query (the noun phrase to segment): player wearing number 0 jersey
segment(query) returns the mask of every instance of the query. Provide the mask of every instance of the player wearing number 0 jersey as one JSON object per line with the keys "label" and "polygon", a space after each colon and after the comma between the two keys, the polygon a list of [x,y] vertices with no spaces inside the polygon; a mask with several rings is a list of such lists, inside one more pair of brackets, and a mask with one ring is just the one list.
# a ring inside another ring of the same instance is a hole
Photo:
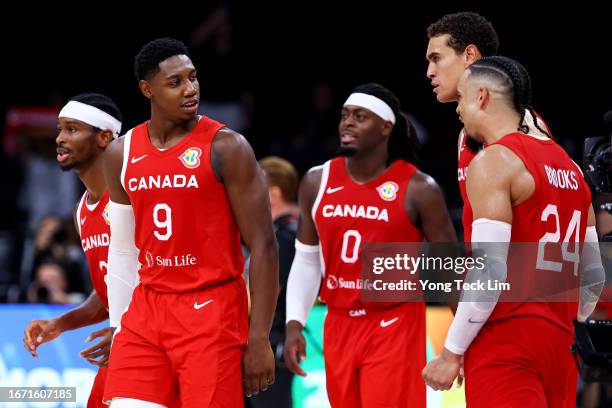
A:
{"label": "player wearing number 0 jersey", "polygon": [[[137,56],[135,65],[141,91],[151,102],[151,119],[133,129],[111,146],[105,159],[105,168],[111,196],[111,243],[109,253],[109,301],[111,325],[121,323],[113,342],[105,393],[112,407],[167,407],[178,400],[183,408],[243,407],[243,390],[249,395],[264,391],[274,382],[274,358],[270,347],[269,336],[278,290],[277,254],[265,180],[249,145],[243,137],[210,118],[198,116],[199,88],[196,71],[183,43],[166,38],[152,41],[145,45]],[[242,278],[243,264],[240,242],[241,237],[250,249],[251,321],[248,325],[246,286]]]}
{"label": "player wearing number 0 jersey", "polygon": [[[482,292],[469,295],[469,300],[460,303],[448,334],[442,356],[431,361],[424,370],[425,381],[436,389],[448,389],[459,372],[461,356],[465,354],[466,403],[471,407],[575,407],[576,369],[570,350],[573,339],[572,320],[584,320],[594,308],[603,284],[604,274],[598,249],[589,189],[578,167],[552,138],[530,135],[525,119],[525,109],[535,115],[530,105],[531,85],[528,73],[518,62],[504,57],[486,57],[472,64],[462,76],[458,86],[459,100],[457,111],[471,137],[487,146],[470,163],[467,180],[467,196],[473,212],[471,247],[487,252],[487,279],[512,282],[511,293],[522,297],[521,290],[537,290],[526,294],[533,297],[548,290],[553,294],[557,282],[571,282],[575,273],[580,273],[580,302],[496,302],[501,293]],[[542,284],[547,276],[552,278],[548,286],[534,287],[532,282]],[[509,243],[532,243],[530,247],[519,245],[509,248]],[[567,243],[560,246],[546,244],[560,241]]]}
{"label": "player wearing number 0 jersey", "polygon": [[297,360],[304,357],[305,343],[301,330],[316,297],[322,279],[321,297],[329,307],[324,330],[324,347],[327,392],[332,407],[425,407],[425,387],[419,373],[425,361],[425,307],[423,303],[365,302],[361,300],[362,277],[361,273],[363,244],[371,242],[421,242],[424,238],[431,242],[454,242],[456,238],[439,188],[430,177],[418,171],[412,163],[415,132],[401,111],[399,101],[389,90],[377,84],[366,84],[357,87],[344,104],[339,127],[341,156],[309,171],[302,182],[299,193],[301,215],[296,244],[296,252],[287,287],[287,333],[285,356],[288,366],[296,374],[305,375]]}
{"label": "player wearing number 0 jersey", "polygon": [[[24,345],[35,355],[38,346],[59,336],[61,332],[101,322],[108,318],[107,288],[105,280],[107,268],[108,250],[110,240],[109,195],[104,179],[102,168],[102,154],[113,138],[118,136],[121,129],[121,115],[115,103],[105,95],[91,93],[77,95],[63,107],[58,116],[57,157],[60,167],[64,170],[73,169],[87,188],[77,206],[74,220],[87,261],[94,290],[85,302],[78,307],[54,319],[31,321],[25,331]],[[103,396],[107,365],[112,333],[111,327],[90,334],[89,341],[102,336],[97,343],[80,353],[89,362],[100,367],[96,376],[87,404],[87,408],[104,407]]]}

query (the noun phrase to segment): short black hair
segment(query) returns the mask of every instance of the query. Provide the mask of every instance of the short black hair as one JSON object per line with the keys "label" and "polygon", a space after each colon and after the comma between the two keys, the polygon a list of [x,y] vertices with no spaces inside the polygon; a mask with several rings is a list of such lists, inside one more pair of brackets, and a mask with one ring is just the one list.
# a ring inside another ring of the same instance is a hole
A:
{"label": "short black hair", "polygon": [[392,110],[396,118],[396,122],[393,127],[388,143],[387,152],[388,150],[388,164],[400,159],[413,163],[416,163],[416,153],[419,146],[415,129],[405,114],[402,113],[401,106],[399,99],[396,95],[387,88],[377,83],[368,83],[357,86],[352,93],[363,93],[377,97],[386,103]]}
{"label": "short black hair", "polygon": [[144,45],[135,57],[134,66],[135,76],[138,81],[145,79],[159,70],[159,63],[173,56],[180,55],[185,55],[190,57],[189,51],[184,43],[178,40],[170,38],[160,38],[151,41]]}
{"label": "short black hair", "polygon": [[70,98],[70,101],[74,101],[89,105],[99,109],[112,116],[119,121],[123,122],[122,114],[117,106],[113,100],[109,97],[105,95],[97,93],[83,93]]}
{"label": "short black hair", "polygon": [[498,54],[499,42],[497,34],[492,24],[485,17],[473,12],[460,12],[445,15],[435,22],[430,25],[427,29],[427,34],[429,39],[440,35],[449,34],[450,38],[448,44],[456,53],[462,53],[468,45],[472,44],[476,46],[482,55],[484,57]]}

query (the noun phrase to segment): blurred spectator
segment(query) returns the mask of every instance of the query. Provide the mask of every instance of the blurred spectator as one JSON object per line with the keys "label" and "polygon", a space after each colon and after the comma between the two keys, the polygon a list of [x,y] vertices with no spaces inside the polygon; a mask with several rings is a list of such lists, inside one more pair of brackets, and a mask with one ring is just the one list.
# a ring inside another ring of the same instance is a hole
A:
{"label": "blurred spectator", "polygon": [[[79,196],[79,186],[75,175],[69,172],[64,173],[57,165],[55,140],[57,125],[57,116],[62,99],[61,95],[54,93],[49,96],[49,104],[45,106],[13,106],[8,108],[6,118],[6,129],[3,142],[4,153],[20,171],[14,173],[22,173],[21,183],[13,183],[11,214],[16,214],[0,226],[0,271],[4,268],[11,268],[15,271],[20,269],[20,275],[11,272],[9,277],[14,283],[18,280],[22,290],[29,284],[34,268],[41,258],[34,259],[42,241],[49,241],[49,232],[58,221],[49,221],[43,227],[38,243],[34,243],[34,235],[37,227],[45,217],[51,215],[65,221],[72,220],[72,209]],[[9,247],[13,252],[11,257],[2,257],[1,248]],[[16,269],[15,258],[21,258],[21,267]],[[74,282],[82,288],[79,272]],[[22,254],[15,254],[15,250],[20,250]],[[15,242],[16,237],[20,238],[20,243]],[[14,180],[18,174],[13,174]],[[72,277],[69,283],[73,284]],[[3,239],[8,236],[13,238]]]}
{"label": "blurred spectator", "polygon": [[308,109],[302,126],[287,140],[280,140],[268,147],[270,153],[284,156],[296,167],[301,175],[315,163],[323,162],[334,156],[338,146],[338,134],[337,130],[340,119],[333,90],[329,83],[319,82],[313,86],[310,96]]}
{"label": "blurred spectator", "polygon": [[66,281],[66,289],[70,292],[87,293],[91,288],[85,287],[90,281],[84,277],[87,273],[83,254],[78,241],[71,221],[63,221],[54,215],[43,218],[34,236],[31,257],[24,266],[21,284],[23,288],[27,287],[32,280],[36,278],[36,273],[42,265],[50,262],[60,264]]}
{"label": "blurred spectator", "polygon": [[2,193],[0,196],[0,214],[4,214],[0,219],[0,284],[15,282],[18,278],[18,266],[20,250],[23,238],[19,231],[22,223],[21,216],[18,211],[15,197],[17,197],[21,180],[20,169],[16,158],[7,155],[0,151],[0,184],[2,187]]}
{"label": "blurred spectator", "polygon": [[45,261],[39,265],[35,272],[35,279],[29,286],[27,292],[27,299],[29,303],[77,304],[85,301],[85,294],[77,292],[68,292],[68,281],[64,270],[61,264],[53,261]]}
{"label": "blurred spectator", "polygon": [[295,252],[295,242],[299,209],[296,203],[299,180],[297,171],[291,163],[279,157],[271,156],[260,160],[260,165],[266,176],[268,187],[272,217],[279,248],[279,269],[280,291],[270,336],[271,345],[276,357],[276,365],[275,384],[267,391],[247,400],[246,405],[252,408],[292,408],[291,387],[293,375],[286,367],[282,361],[284,341],[286,308],[286,284]]}

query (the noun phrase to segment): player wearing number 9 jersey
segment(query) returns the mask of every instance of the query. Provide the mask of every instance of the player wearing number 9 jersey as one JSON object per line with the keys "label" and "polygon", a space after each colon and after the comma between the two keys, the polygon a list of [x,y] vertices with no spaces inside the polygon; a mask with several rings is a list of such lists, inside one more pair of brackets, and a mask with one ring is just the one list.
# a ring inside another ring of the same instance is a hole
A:
{"label": "player wearing number 9 jersey", "polygon": [[[499,302],[489,293],[471,295],[470,301],[460,302],[441,356],[431,361],[424,370],[424,378],[434,389],[448,389],[458,374],[461,356],[465,354],[466,403],[471,407],[575,407],[577,372],[570,350],[573,339],[572,321],[585,319],[593,311],[603,285],[604,273],[597,245],[590,191],[580,170],[563,149],[550,138],[531,135],[525,121],[525,109],[530,111],[531,85],[528,73],[518,62],[504,57],[487,57],[474,62],[461,77],[458,87],[459,99],[457,111],[470,137],[487,145],[470,163],[467,178],[467,194],[473,213],[471,246],[487,253],[487,271],[492,279],[528,286],[532,282],[541,282],[540,276],[554,276],[554,282],[572,281],[575,271],[580,273],[580,298],[573,302]],[[524,246],[508,247],[510,243],[530,243],[535,250],[527,252]],[[550,244],[564,241],[559,252]],[[556,290],[550,287],[539,287],[539,291]],[[520,288],[510,288],[515,294]]]}
{"label": "player wearing number 9 jersey", "polygon": [[285,359],[292,372],[303,375],[296,358],[303,357],[305,341],[300,331],[313,304],[323,276],[321,296],[329,308],[324,330],[324,346],[327,392],[332,407],[425,407],[425,387],[419,373],[425,362],[425,307],[423,303],[364,302],[360,298],[361,290],[362,245],[369,242],[421,242],[424,238],[431,242],[455,242],[456,238],[440,189],[432,178],[422,173],[413,165],[415,133],[407,118],[401,113],[399,99],[378,83],[357,86],[344,104],[339,125],[340,143],[340,156],[308,171],[300,186],[299,197],[301,214],[296,245],[296,254],[287,285],[287,332]]}
{"label": "player wearing number 9 jersey", "polygon": [[[105,159],[105,174],[111,194],[111,242],[109,252],[108,290],[111,325],[121,323],[113,342],[105,394],[112,407],[169,406],[178,399],[182,407],[243,407],[243,388],[249,395],[263,391],[274,382],[274,357],[268,340],[278,291],[278,259],[265,180],[250,146],[243,137],[210,118],[198,116],[199,88],[196,71],[183,43],[167,38],[148,42],[136,57],[135,68],[141,91],[151,101],[151,119],[133,129],[110,147]],[[250,249],[251,321],[249,326],[240,237]],[[139,270],[140,282],[135,288],[138,262],[141,266]]]}

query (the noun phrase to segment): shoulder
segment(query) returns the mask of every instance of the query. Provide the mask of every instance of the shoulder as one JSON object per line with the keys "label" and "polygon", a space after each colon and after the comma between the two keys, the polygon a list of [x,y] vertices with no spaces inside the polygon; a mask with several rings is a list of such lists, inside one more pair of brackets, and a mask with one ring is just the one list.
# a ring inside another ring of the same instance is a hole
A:
{"label": "shoulder", "polygon": [[[330,165],[331,161],[324,164],[310,168],[304,175],[300,183],[300,191],[306,190],[317,192],[323,180],[323,175],[325,171],[325,167]],[[329,166],[326,170],[329,171]]]}
{"label": "shoulder", "polygon": [[499,144],[493,144],[482,150],[474,157],[469,166],[467,179],[472,181],[477,180],[478,182],[496,184],[499,182],[505,182],[510,180],[525,169],[523,162],[510,148]]}
{"label": "shoulder", "polygon": [[434,198],[442,197],[442,192],[440,187],[434,179],[434,178],[427,174],[418,170],[415,171],[410,180],[408,186],[406,193],[407,198],[415,202],[426,202]]}
{"label": "shoulder", "polygon": [[239,152],[242,150],[252,150],[250,145],[244,136],[237,132],[231,129],[225,127],[218,130],[213,141],[213,149],[220,153],[224,153]]}
{"label": "shoulder", "polygon": [[[222,183],[225,176],[230,175],[247,174],[253,174],[256,168],[256,161],[254,153],[249,143],[244,136],[239,133],[228,128],[222,128],[217,131],[212,142],[211,151],[211,164],[216,178]],[[243,171],[248,168],[248,171]]]}
{"label": "shoulder", "polygon": [[304,184],[316,184],[317,186],[320,184],[322,177],[325,164],[317,166],[311,168],[307,171],[303,177],[302,182]]}
{"label": "shoulder", "polygon": [[103,159],[106,164],[122,166],[124,147],[125,141],[125,137],[123,136],[113,140],[104,151],[103,155]]}
{"label": "shoulder", "polygon": [[439,187],[436,181],[429,175],[419,170],[416,170],[410,179],[410,187],[416,190],[423,191],[438,190]]}
{"label": "shoulder", "polygon": [[313,204],[315,200],[319,190],[321,186],[323,175],[325,165],[321,165],[313,167],[307,171],[301,179],[299,188],[298,197],[301,202],[309,203]]}

